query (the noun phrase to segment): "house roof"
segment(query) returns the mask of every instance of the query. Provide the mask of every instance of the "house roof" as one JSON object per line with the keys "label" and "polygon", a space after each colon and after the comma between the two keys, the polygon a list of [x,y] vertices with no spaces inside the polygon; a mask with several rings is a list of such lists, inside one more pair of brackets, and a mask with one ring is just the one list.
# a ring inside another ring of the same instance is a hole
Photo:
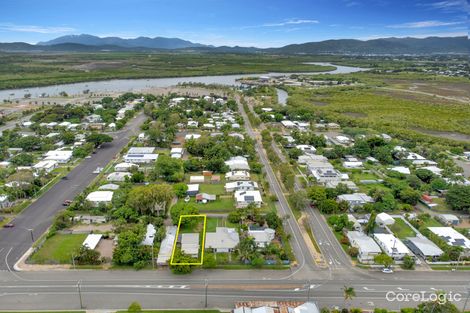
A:
{"label": "house roof", "polygon": [[205,247],[209,248],[218,249],[233,249],[238,245],[239,241],[239,235],[237,231],[233,228],[221,227],[216,227],[216,232],[207,232],[206,235]]}
{"label": "house roof", "polygon": [[361,254],[380,253],[381,253],[381,250],[379,246],[373,239],[362,232],[356,231],[348,231],[347,236],[351,243],[352,244],[356,246],[359,250]]}
{"label": "house roof", "polygon": [[151,154],[154,152],[155,148],[156,147],[132,147],[128,149],[128,154]]}
{"label": "house roof", "polygon": [[464,248],[465,249],[470,249],[470,240],[462,234],[455,230],[454,228],[450,227],[428,227],[429,230],[440,237],[441,239],[445,240],[448,245],[455,246],[460,246]]}
{"label": "house roof", "polygon": [[185,253],[190,255],[194,255],[199,253],[199,233],[183,233],[181,237],[181,250]]}
{"label": "house roof", "polygon": [[109,202],[111,201],[113,196],[113,192],[111,191],[94,191],[87,195],[86,200],[93,202]]}
{"label": "house roof", "polygon": [[156,233],[156,230],[153,224],[148,224],[146,229],[146,233],[145,237],[142,242],[142,245],[151,246],[153,245],[155,233]]}
{"label": "house roof", "polygon": [[235,192],[235,197],[237,202],[262,202],[262,198],[260,192],[257,190],[252,190],[242,191],[240,190]]}
{"label": "house roof", "polygon": [[157,264],[164,264],[170,260],[172,253],[177,230],[177,226],[166,226],[166,235],[164,239],[163,239],[161,243],[160,248],[157,259]]}
{"label": "house roof", "polygon": [[388,214],[384,212],[377,214],[376,219],[377,222],[386,225],[392,225],[395,223],[395,219]]}
{"label": "house roof", "polygon": [[399,254],[409,254],[410,252],[408,248],[404,245],[402,241],[391,234],[380,233],[376,233],[375,232],[374,237],[379,243],[388,255]]}
{"label": "house roof", "polygon": [[421,251],[421,253],[425,256],[439,256],[443,254],[444,252],[438,246],[428,239],[425,237],[422,236],[418,237],[407,237],[407,240],[404,242],[409,245],[411,249],[415,248]]}
{"label": "house roof", "polygon": [[82,246],[87,247],[92,250],[94,250],[97,246],[103,235],[101,234],[89,234],[86,238],[82,244]]}

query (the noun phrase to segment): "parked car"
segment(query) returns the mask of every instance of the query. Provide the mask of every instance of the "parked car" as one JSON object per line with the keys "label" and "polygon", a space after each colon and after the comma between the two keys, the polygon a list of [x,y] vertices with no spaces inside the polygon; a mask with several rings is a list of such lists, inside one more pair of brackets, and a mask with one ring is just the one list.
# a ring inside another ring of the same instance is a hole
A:
{"label": "parked car", "polygon": [[390,268],[383,268],[382,271],[384,273],[389,274],[393,273],[393,270]]}
{"label": "parked car", "polygon": [[6,224],[2,227],[7,228],[13,228],[15,226],[14,223],[11,222]]}
{"label": "parked car", "polygon": [[66,200],[63,202],[63,206],[68,206],[74,201],[70,200]]}

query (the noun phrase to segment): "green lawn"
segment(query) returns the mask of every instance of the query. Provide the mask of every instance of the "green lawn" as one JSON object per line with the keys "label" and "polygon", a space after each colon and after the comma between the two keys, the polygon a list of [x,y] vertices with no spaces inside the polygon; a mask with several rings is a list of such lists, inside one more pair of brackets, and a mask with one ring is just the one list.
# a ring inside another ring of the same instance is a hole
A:
{"label": "green lawn", "polygon": [[224,184],[200,184],[200,191],[201,193],[205,193],[219,195],[225,194]]}
{"label": "green lawn", "polygon": [[216,231],[216,227],[219,226],[219,219],[217,218],[212,217],[208,217],[207,219],[206,226],[206,231],[209,232],[214,232]]}
{"label": "green lawn", "polygon": [[438,211],[445,212],[452,211],[447,205],[444,198],[433,198],[432,201],[433,203],[438,204],[438,205],[432,208],[430,209],[434,211]]}
{"label": "green lawn", "polygon": [[389,226],[390,230],[400,239],[404,239],[407,237],[413,237],[416,235],[414,231],[400,218],[395,218],[395,222],[393,225]]}
{"label": "green lawn", "polygon": [[[230,212],[234,210],[235,210],[235,206],[234,199],[231,197],[225,197],[223,198],[219,198],[215,201],[211,201],[207,203],[197,203],[195,204],[197,208],[198,208],[200,212],[215,213],[215,212],[226,213]],[[195,201],[192,198],[191,202]]]}
{"label": "green lawn", "polygon": [[[143,310],[140,312],[145,313],[222,313],[221,311],[217,310]],[[117,313],[124,313],[129,312],[126,310],[124,311],[117,311]]]}
{"label": "green lawn", "polygon": [[432,218],[426,219],[428,220],[423,221],[423,226],[428,227],[442,227],[443,225],[438,221],[434,218],[430,217]]}
{"label": "green lawn", "polygon": [[65,235],[57,234],[46,240],[43,246],[37,252],[32,255],[30,259],[33,263],[42,264],[71,264],[72,253],[76,251],[80,247],[87,236],[87,234],[69,234]]}

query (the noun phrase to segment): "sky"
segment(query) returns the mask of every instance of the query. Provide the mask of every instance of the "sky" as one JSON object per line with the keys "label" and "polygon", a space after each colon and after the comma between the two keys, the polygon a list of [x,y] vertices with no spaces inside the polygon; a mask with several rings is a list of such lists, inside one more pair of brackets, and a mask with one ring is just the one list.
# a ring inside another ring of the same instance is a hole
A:
{"label": "sky", "polygon": [[175,37],[205,44],[234,46],[279,47],[287,44],[347,38],[364,40],[389,37],[468,36],[468,26],[469,0],[253,0],[40,0],[0,0],[0,42],[14,42],[21,41],[31,43],[48,40],[61,36],[75,34],[90,34],[102,37],[111,36],[130,38],[141,36],[156,37]]}

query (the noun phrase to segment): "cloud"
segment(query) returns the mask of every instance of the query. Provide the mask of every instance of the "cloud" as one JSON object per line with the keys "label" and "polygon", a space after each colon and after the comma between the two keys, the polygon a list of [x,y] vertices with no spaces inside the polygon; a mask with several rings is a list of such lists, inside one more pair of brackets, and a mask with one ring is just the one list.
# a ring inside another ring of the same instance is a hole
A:
{"label": "cloud", "polygon": [[361,3],[356,1],[353,1],[348,0],[344,1],[346,7],[352,7],[361,5]]}
{"label": "cloud", "polygon": [[408,38],[406,37],[415,38],[440,37],[458,37],[467,36],[467,32],[439,32],[435,33],[411,34],[404,35],[386,34],[374,35],[359,37],[355,39],[363,40],[367,40],[384,38],[388,38],[392,37],[397,38]]}
{"label": "cloud", "polygon": [[442,1],[438,1],[429,3],[428,2],[424,3],[417,3],[418,6],[427,8],[432,9],[440,10],[444,12],[453,12],[457,11],[464,12],[470,12],[470,3],[466,0],[440,0]]}
{"label": "cloud", "polygon": [[462,24],[465,23],[461,21],[455,22],[446,22],[434,20],[430,20],[426,21],[422,21],[405,23],[399,24],[389,25],[386,27],[393,28],[425,28],[436,27],[449,26]]}
{"label": "cloud", "polygon": [[241,27],[241,29],[259,28],[272,27],[280,27],[298,25],[312,24],[316,24],[321,23],[317,20],[309,19],[289,19],[281,22],[273,23],[267,23],[259,25],[247,26]]}
{"label": "cloud", "polygon": [[9,23],[1,23],[0,26],[0,30],[4,31],[17,32],[39,33],[44,34],[45,34],[67,33],[76,31],[76,29],[69,27],[52,27],[48,26],[26,25],[20,25]]}

